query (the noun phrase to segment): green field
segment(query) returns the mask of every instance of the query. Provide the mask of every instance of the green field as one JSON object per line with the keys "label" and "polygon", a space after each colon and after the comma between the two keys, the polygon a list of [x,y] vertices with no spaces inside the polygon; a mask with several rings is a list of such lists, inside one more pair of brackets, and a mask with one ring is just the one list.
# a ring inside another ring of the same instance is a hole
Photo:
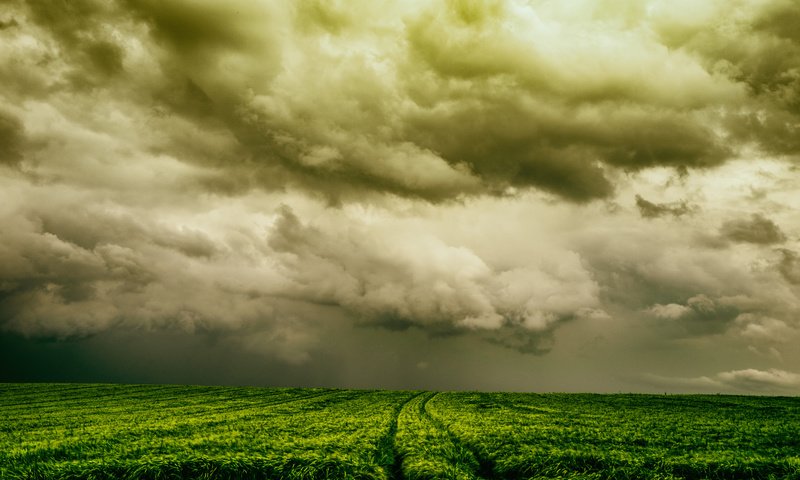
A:
{"label": "green field", "polygon": [[63,384],[0,384],[0,476],[3,480],[32,479],[306,479],[339,478],[366,479],[468,479],[641,478],[800,479],[800,398],[723,396],[455,393],[227,387]]}

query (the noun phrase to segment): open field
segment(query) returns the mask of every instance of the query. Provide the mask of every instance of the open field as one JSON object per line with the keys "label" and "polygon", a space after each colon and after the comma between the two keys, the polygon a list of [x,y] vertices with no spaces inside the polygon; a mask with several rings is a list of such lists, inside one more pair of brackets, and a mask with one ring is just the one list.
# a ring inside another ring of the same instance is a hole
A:
{"label": "open field", "polygon": [[315,389],[276,389],[225,387],[59,384],[0,384],[0,476],[3,480],[32,479],[311,479],[334,478],[369,479],[451,479],[639,478],[800,479],[800,398],[766,397],[400,392]]}

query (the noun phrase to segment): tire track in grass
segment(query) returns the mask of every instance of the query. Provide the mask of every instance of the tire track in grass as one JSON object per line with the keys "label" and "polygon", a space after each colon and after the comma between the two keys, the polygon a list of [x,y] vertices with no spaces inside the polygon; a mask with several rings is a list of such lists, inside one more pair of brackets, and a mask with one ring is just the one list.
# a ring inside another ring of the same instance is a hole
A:
{"label": "tire track in grass", "polygon": [[463,441],[444,424],[444,422],[434,416],[431,412],[428,405],[430,401],[441,394],[441,392],[437,392],[425,400],[421,407],[421,412],[428,420],[432,425],[446,433],[452,443],[459,449],[467,453],[478,465],[474,472],[476,479],[491,478],[495,477],[494,470],[494,464],[473,448]]}
{"label": "tire track in grass", "polygon": [[434,392],[427,392],[411,399],[398,417],[398,450],[402,457],[401,467],[403,478],[409,480],[423,480],[444,478],[454,480],[483,480],[479,473],[480,465],[475,456],[461,444],[453,441],[453,436],[430,416],[426,411],[426,404],[438,394]]}
{"label": "tire track in grass", "polygon": [[418,392],[397,405],[394,410],[393,417],[386,435],[379,442],[379,449],[380,463],[385,466],[388,480],[403,480],[402,465],[402,456],[398,450],[396,443],[399,418],[402,411],[408,404],[421,395],[423,395],[423,392]]}

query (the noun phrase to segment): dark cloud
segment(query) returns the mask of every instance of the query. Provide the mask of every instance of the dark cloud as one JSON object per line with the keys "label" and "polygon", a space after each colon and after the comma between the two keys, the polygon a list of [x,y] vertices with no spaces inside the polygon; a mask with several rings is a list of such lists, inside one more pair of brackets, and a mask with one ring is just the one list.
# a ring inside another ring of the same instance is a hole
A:
{"label": "dark cloud", "polygon": [[31,212],[34,222],[41,227],[42,231],[53,235],[59,239],[87,250],[92,250],[104,245],[141,242],[170,249],[190,257],[204,257],[208,258],[224,252],[202,232],[188,228],[173,228],[143,219],[138,219],[128,215],[123,215],[106,212],[99,208],[90,208],[74,210],[68,213],[47,211]]}
{"label": "dark cloud", "polygon": [[[768,361],[798,361],[785,339],[798,330],[797,225],[793,215],[798,170],[790,168],[798,153],[798,7],[792,0],[703,4],[683,9],[659,0],[634,4],[506,1],[323,2],[79,0],[58,3],[10,1],[0,7],[0,323],[17,352],[26,341],[68,349],[104,337],[184,337],[185,352],[212,349],[219,360],[235,349],[255,352],[269,364],[287,363],[308,381],[370,370],[359,385],[377,382],[384,366],[412,387],[423,369],[430,386],[523,385],[549,375],[556,390],[570,374],[599,386],[619,369],[627,371],[698,357],[698,364],[769,367]],[[470,385],[472,369],[492,378]],[[439,363],[433,358],[440,347],[451,356]],[[480,365],[485,354],[505,367]],[[644,221],[640,218],[680,217],[680,221]],[[587,342],[601,334],[606,347]],[[659,204],[654,198],[682,199]]]}
{"label": "dark cloud", "polygon": [[271,12],[277,12],[279,8],[239,1],[225,4],[210,2],[198,2],[180,1],[167,4],[149,0],[131,0],[123,3],[129,5],[135,12],[144,17],[155,30],[155,34],[183,53],[191,55],[198,54],[203,55],[226,51],[243,52],[254,52],[274,51],[277,46],[274,41],[264,45],[253,44],[253,40],[262,34],[264,38],[270,38],[276,32],[262,31],[261,26],[273,24]]}
{"label": "dark cloud", "polygon": [[123,51],[118,45],[109,41],[100,40],[87,45],[86,50],[86,55],[93,66],[101,73],[107,75],[111,75],[119,73],[123,70]]}
{"label": "dark cloud", "polygon": [[510,328],[504,328],[486,335],[488,341],[525,353],[539,355],[549,353],[554,346],[554,331],[546,331],[536,335],[532,335],[523,328],[519,327],[512,327]]}
{"label": "dark cloud", "polygon": [[757,30],[762,30],[770,33],[780,38],[794,42],[796,44],[800,44],[800,34],[795,27],[800,20],[800,9],[796,4],[790,0],[781,0],[767,4],[760,16],[754,20],[754,28]]}
{"label": "dark cloud", "polygon": [[101,82],[107,81],[109,77],[122,73],[124,69],[123,63],[124,51],[109,26],[127,21],[125,14],[113,3],[99,2],[92,0],[79,0],[74,2],[62,2],[50,5],[46,5],[35,2],[28,5],[34,22],[51,33],[58,42],[58,53],[63,56],[70,66],[67,76],[71,85],[77,88],[106,88]]}
{"label": "dark cloud", "polygon": [[[452,2],[447,7],[430,9],[408,23],[412,53],[429,68],[417,73],[428,81],[427,90],[437,94],[434,100],[423,96],[426,91],[409,79],[410,91],[429,119],[438,117],[439,126],[429,120],[418,126],[425,136],[419,141],[452,160],[465,160],[478,173],[489,172],[518,186],[535,186],[578,201],[607,196],[612,190],[598,163],[635,171],[660,164],[684,168],[719,165],[733,154],[726,142],[702,121],[702,109],[718,103],[727,95],[733,95],[733,89],[680,58],[663,58],[675,68],[655,81],[640,81],[634,72],[628,77],[616,73],[630,70],[636,64],[595,51],[593,45],[581,42],[565,43],[563,38],[552,37],[548,27],[561,28],[540,18],[522,28],[528,18],[503,1],[484,11],[462,2]],[[578,79],[565,65],[564,56],[575,61],[590,61],[603,65],[599,77]],[[634,57],[650,47],[625,45]],[[447,41],[441,41],[442,28],[450,33]],[[672,92],[671,99],[661,95],[661,89]],[[686,82],[690,82],[696,91],[686,91]],[[642,88],[653,94],[643,98]],[[509,26],[520,27],[517,36]],[[608,32],[589,31],[588,36]],[[611,35],[610,42],[621,40]],[[535,17],[536,11],[525,12]]]}
{"label": "dark cloud", "polygon": [[19,25],[16,19],[12,17],[8,17],[10,18],[6,18],[0,19],[0,30],[11,28],[15,27]]}
{"label": "dark cloud", "polygon": [[786,236],[774,222],[760,214],[754,214],[748,219],[743,219],[731,220],[724,223],[720,230],[720,235],[729,240],[736,242],[760,244],[770,244],[781,243],[786,240]]}
{"label": "dark cloud", "polygon": [[[62,63],[72,88],[90,87],[149,102],[178,118],[163,125],[172,130],[183,121],[228,137],[227,153],[214,158],[175,134],[158,149],[209,169],[196,185],[230,193],[256,187],[299,186],[336,201],[372,191],[439,201],[479,194],[501,194],[510,189],[537,188],[577,203],[610,196],[614,191],[613,170],[635,171],[656,166],[696,169],[718,166],[734,156],[752,121],[776,123],[760,136],[767,150],[791,139],[790,102],[776,103],[764,119],[759,108],[727,108],[750,103],[740,84],[755,85],[761,77],[779,82],[762,90],[784,89],[792,65],[766,70],[750,79],[713,71],[713,55],[723,55],[712,48],[725,36],[696,33],[701,62],[649,40],[635,41],[636,31],[620,31],[592,23],[579,41],[566,41],[569,35],[553,35],[557,28],[578,28],[556,15],[548,18],[546,10],[498,2],[484,9],[463,1],[381,12],[364,3],[353,7],[378,16],[373,24],[357,23],[355,13],[308,0],[293,6],[236,2],[219,5],[207,3],[138,1],[101,3],[85,0],[51,7],[30,4],[33,21],[63,47],[53,52]],[[764,13],[751,28],[752,35],[769,34],[791,43],[776,20],[786,15]],[[141,60],[143,49],[150,58],[147,71],[136,70]],[[325,36],[332,46],[323,48],[317,37]],[[627,57],[609,53],[627,48]],[[121,85],[109,80],[112,76],[126,79]],[[615,49],[599,48],[600,38]]]}
{"label": "dark cloud", "polygon": [[781,257],[777,265],[778,270],[785,279],[792,284],[800,284],[800,256],[795,251],[788,249],[779,249],[778,252],[780,253]]}
{"label": "dark cloud", "polygon": [[800,7],[794,2],[784,0],[767,3],[752,23],[752,31],[759,36],[755,51],[732,60],[741,68],[743,78],[758,96],[771,100],[775,105],[784,109],[796,118],[800,113],[800,77],[796,71],[800,66],[800,37],[793,26],[800,17]]}
{"label": "dark cloud", "polygon": [[9,165],[14,166],[19,164],[22,159],[22,149],[24,137],[24,129],[19,119],[12,115],[4,112],[0,109],[0,165]]}
{"label": "dark cloud", "polygon": [[725,116],[724,123],[731,136],[739,141],[756,143],[762,151],[796,157],[800,152],[798,117],[800,113],[800,78],[797,73],[800,66],[800,41],[793,26],[800,13],[800,6],[790,0],[777,0],[768,2],[743,5],[739,15],[729,15],[729,21],[711,25],[696,23],[689,25],[662,24],[659,29],[666,43],[695,52],[709,68],[745,86],[749,95],[748,107],[738,110],[730,108]]}
{"label": "dark cloud", "polygon": [[585,201],[610,195],[614,189],[598,162],[599,158],[591,146],[583,145],[579,138],[581,125],[554,124],[553,120],[540,118],[535,105],[525,105],[511,92],[503,92],[502,96],[469,102],[444,111],[434,108],[422,110],[411,117],[408,126],[409,137],[416,143],[439,153],[451,164],[463,163],[487,183],[490,191],[501,192],[507,186],[526,188],[533,186],[574,201]]}
{"label": "dark cloud", "polygon": [[690,213],[696,210],[695,206],[690,205],[685,201],[669,203],[657,203],[651,202],[636,194],[635,200],[641,216],[645,218],[654,218],[669,215],[676,217],[679,217]]}

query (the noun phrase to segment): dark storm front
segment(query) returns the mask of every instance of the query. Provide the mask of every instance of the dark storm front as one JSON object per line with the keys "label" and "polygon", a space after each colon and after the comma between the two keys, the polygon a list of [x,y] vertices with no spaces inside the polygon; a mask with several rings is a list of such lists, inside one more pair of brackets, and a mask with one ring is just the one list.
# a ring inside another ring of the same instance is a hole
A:
{"label": "dark storm front", "polygon": [[335,478],[367,479],[574,478],[800,478],[800,399],[783,397],[538,394],[380,391],[173,386],[50,384],[3,384],[0,388],[0,477],[9,480],[93,479],[312,479]]}

